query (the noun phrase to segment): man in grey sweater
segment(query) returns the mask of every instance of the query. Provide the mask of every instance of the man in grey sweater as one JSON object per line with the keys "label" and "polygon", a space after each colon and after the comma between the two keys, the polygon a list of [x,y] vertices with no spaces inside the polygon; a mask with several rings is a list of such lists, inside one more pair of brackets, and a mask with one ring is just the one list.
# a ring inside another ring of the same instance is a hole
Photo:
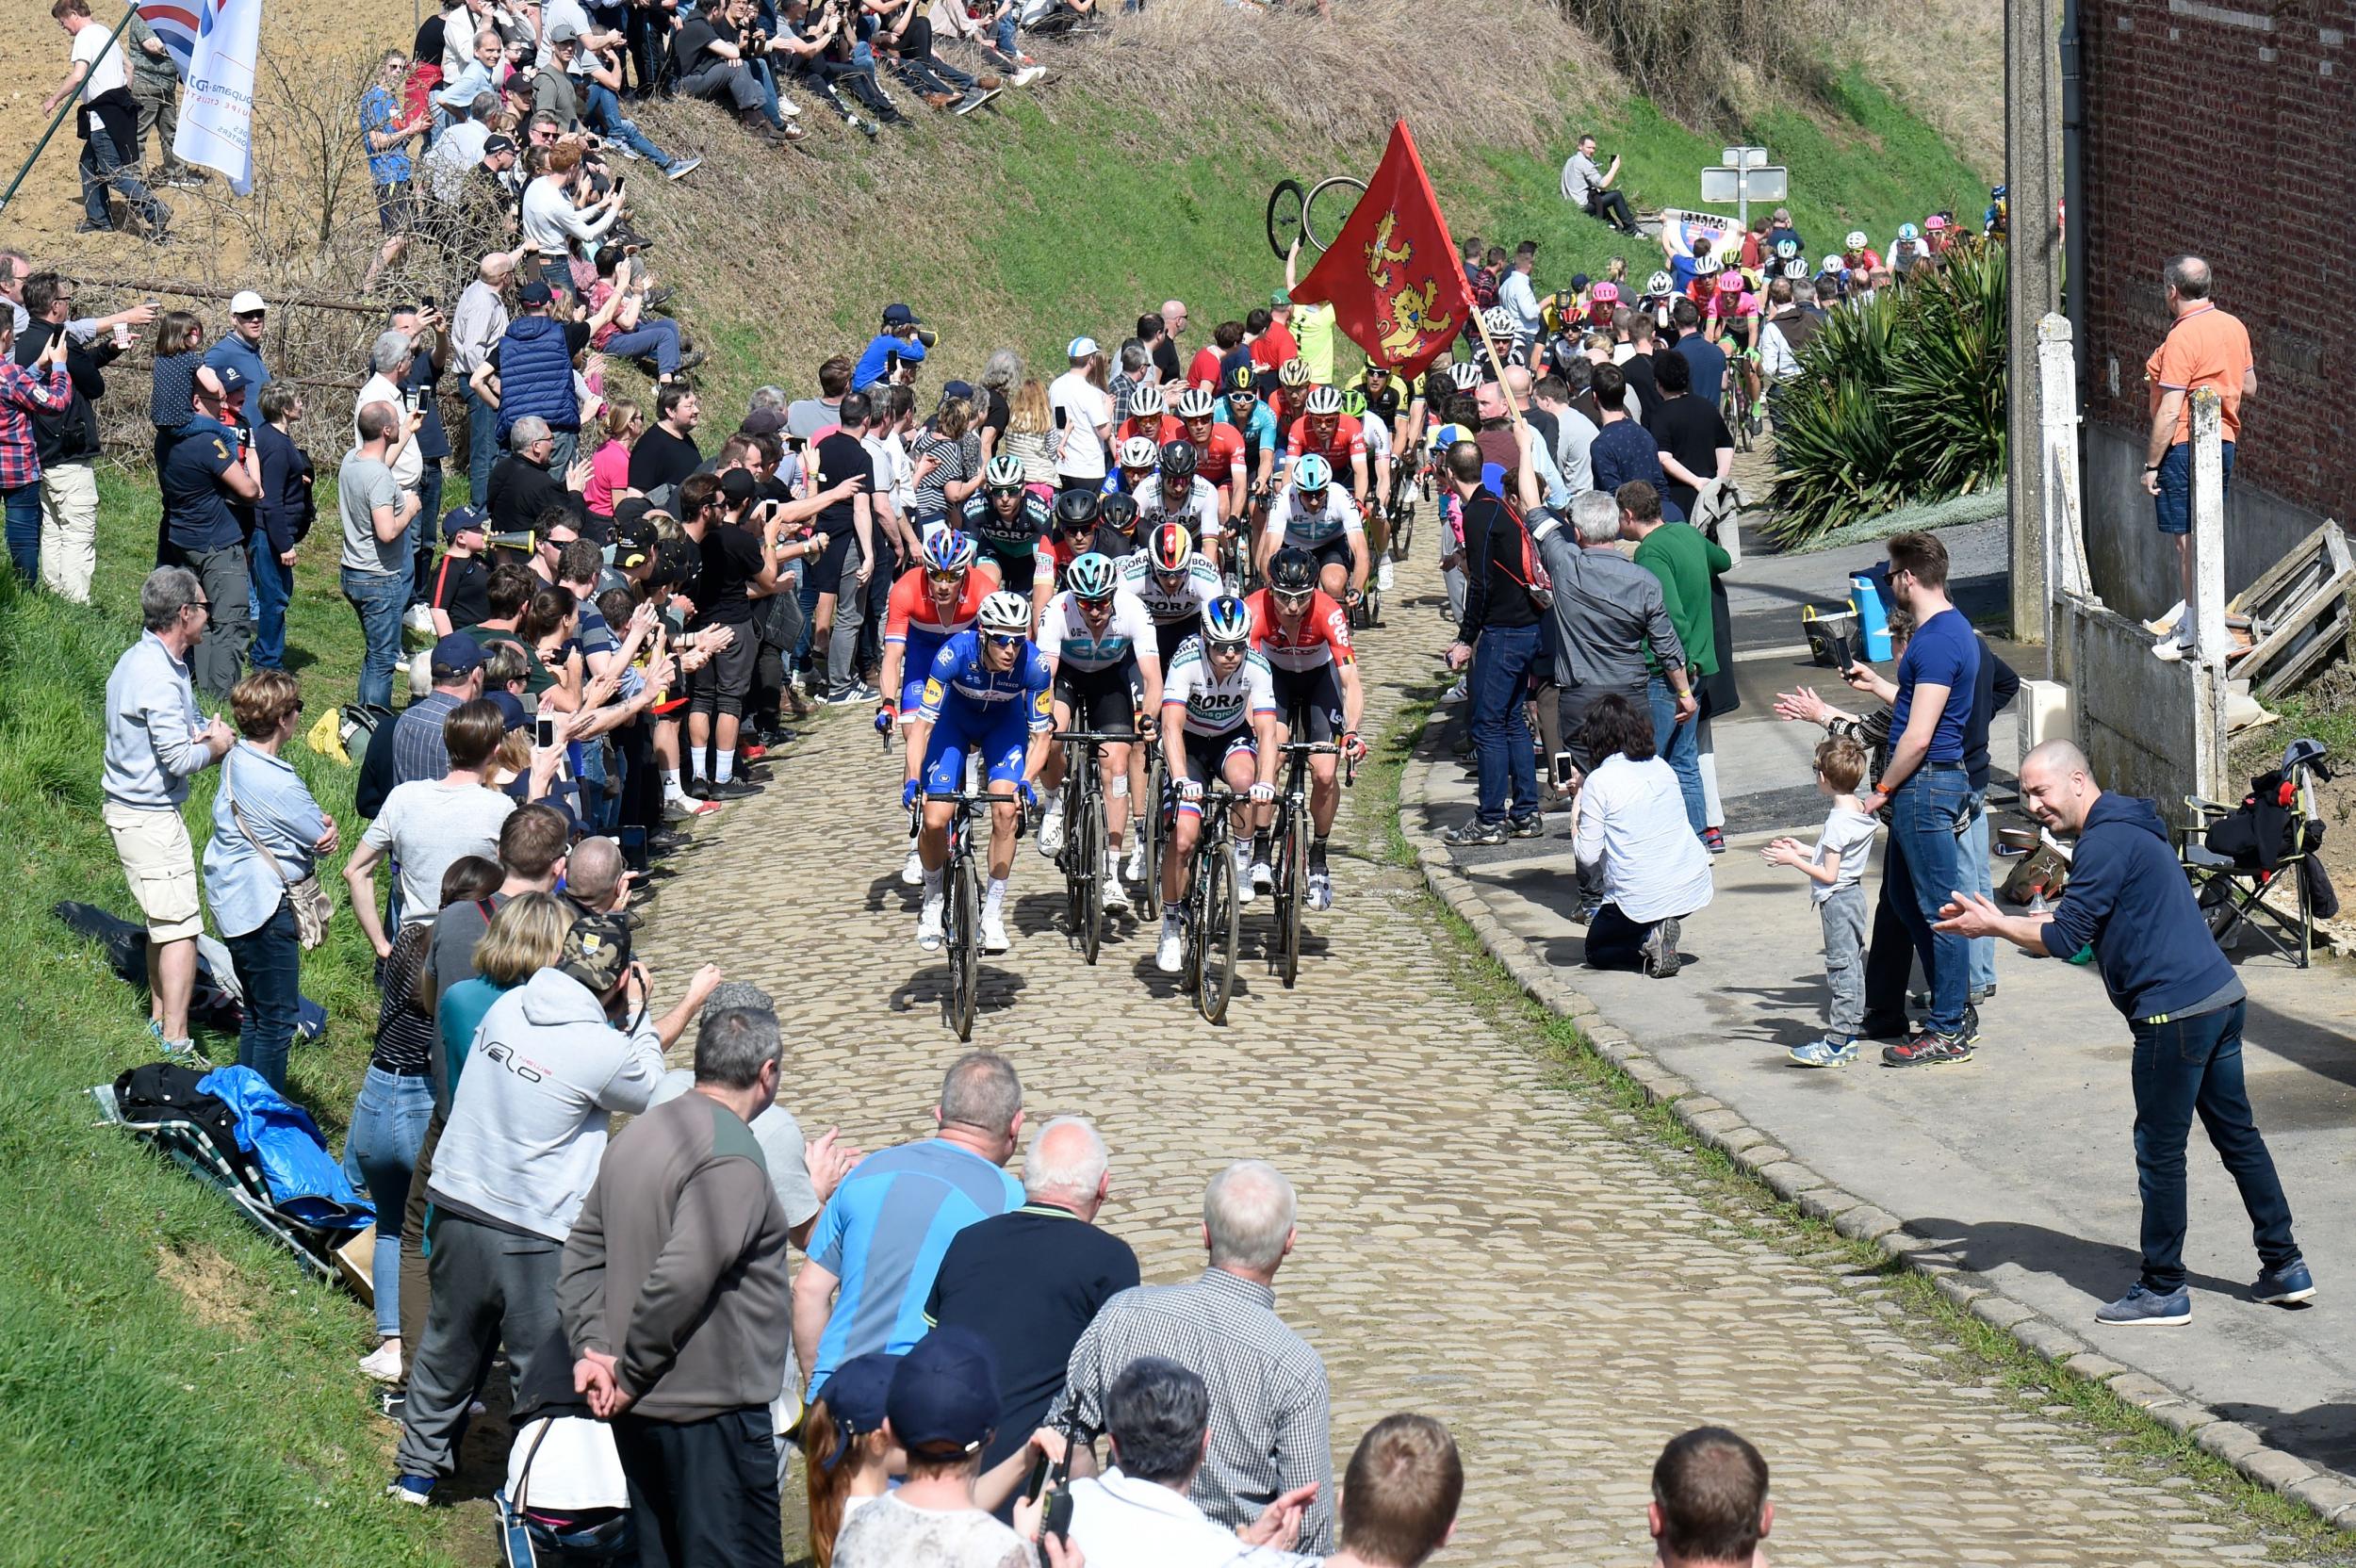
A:
{"label": "man in grey sweater", "polygon": [[599,1419],[611,1421],[648,1564],[782,1568],[771,1413],[791,1344],[789,1225],[750,1123],[775,1102],[782,1047],[775,1015],[743,1007],[708,1014],[697,1032],[694,1090],[646,1112],[611,1146],[564,1246],[556,1296],[567,1341],[578,1354],[574,1380]]}

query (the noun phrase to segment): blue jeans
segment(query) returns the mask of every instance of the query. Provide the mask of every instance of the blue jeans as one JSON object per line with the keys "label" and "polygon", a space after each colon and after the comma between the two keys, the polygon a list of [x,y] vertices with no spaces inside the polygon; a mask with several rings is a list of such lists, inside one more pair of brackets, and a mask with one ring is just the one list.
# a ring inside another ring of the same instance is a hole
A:
{"label": "blue jeans", "polygon": [[399,1291],[401,1243],[399,1217],[407,1205],[409,1188],[434,1107],[429,1076],[394,1074],[370,1066],[351,1115],[344,1165],[348,1177],[367,1190],[379,1217],[371,1270],[377,1331],[384,1338],[400,1335]]}
{"label": "blue jeans", "polygon": [[293,583],[293,568],[281,564],[271,547],[267,531],[258,525],[253,529],[247,543],[254,632],[248,657],[254,669],[281,669],[286,647],[286,615]]}
{"label": "blue jeans", "polygon": [[2280,1268],[2299,1257],[2286,1197],[2246,1096],[2242,1057],[2242,1036],[2247,1004],[2239,1001],[2227,1007],[2159,1023],[2130,1021],[2134,1042],[2132,1079],[2135,1108],[2134,1135],[2141,1201],[2141,1279],[2146,1288],[2166,1295],[2182,1288],[2186,1278],[2181,1254],[2186,1231],[2185,1154],[2191,1120],[2197,1113],[2222,1163],[2233,1178],[2250,1219],[2256,1250],[2266,1268]]}
{"label": "blue jeans", "polygon": [[408,574],[359,573],[345,567],[339,576],[344,596],[358,614],[366,643],[357,695],[359,703],[391,709],[394,672],[401,662],[402,614],[407,605],[410,584]]}
{"label": "blue jeans", "polygon": [[634,122],[623,114],[619,101],[612,90],[594,82],[581,83],[576,80],[581,93],[581,106],[582,119],[602,135],[638,154],[667,172],[674,160],[644,136]]}
{"label": "blue jeans", "polygon": [[[2163,534],[2184,535],[2191,530],[2191,444],[2187,441],[2171,445],[2161,461],[2155,507],[2157,528]],[[2236,445],[2228,439],[2220,442],[2221,488],[2229,494]]]}
{"label": "blue jeans", "polygon": [[86,220],[95,226],[112,228],[106,190],[110,184],[152,230],[162,226],[165,211],[139,177],[136,154],[128,160],[120,155],[113,139],[93,122],[92,133],[83,146],[79,163]]}
{"label": "blue jeans", "polygon": [[1935,930],[1939,908],[1955,890],[1967,886],[1961,865],[1961,836],[1972,794],[1959,764],[1925,762],[1891,796],[1891,833],[1884,874],[1891,880],[1890,898],[1922,963],[1931,997],[1927,1025],[1935,1032],[1955,1036],[1962,1031],[1971,980],[1969,940],[1960,935]]}
{"label": "blue jeans", "polygon": [[434,542],[438,536],[439,512],[444,485],[444,476],[440,459],[427,459],[416,489],[421,505],[411,526],[410,538],[414,569],[410,596],[411,605],[430,602]]}
{"label": "blue jeans", "polygon": [[237,1064],[253,1069],[282,1093],[286,1091],[288,1053],[300,1021],[300,963],[302,951],[291,906],[283,897],[273,914],[255,930],[225,939],[243,997]]}
{"label": "blue jeans", "polygon": [[479,507],[485,503],[490,473],[499,454],[498,410],[479,397],[469,386],[463,393],[468,415],[469,442],[468,456],[469,503]]}
{"label": "blue jeans", "polygon": [[36,482],[0,493],[0,504],[5,506],[5,538],[10,562],[21,581],[29,586],[38,581],[41,535],[41,484]]}
{"label": "blue jeans", "polygon": [[1534,625],[1516,628],[1490,627],[1481,630],[1474,648],[1467,682],[1470,704],[1469,730],[1474,746],[1478,777],[1478,817],[1482,823],[1498,823],[1509,814],[1527,815],[1539,809],[1533,743],[1524,709],[1529,677],[1540,650],[1539,629]]}
{"label": "blue jeans", "polygon": [[[1967,879],[1962,888],[1992,898],[1993,881],[1989,857],[1989,821],[1984,799],[1980,800],[1959,842],[1963,874]],[[1996,980],[1996,939],[1990,937],[1970,939],[1970,988],[1972,992],[1983,992],[1994,987]]]}
{"label": "blue jeans", "polygon": [[679,370],[681,353],[681,338],[678,322],[667,318],[645,316],[636,329],[612,336],[601,351],[613,359],[630,360],[650,352],[655,356],[659,376],[669,377]]}
{"label": "blue jeans", "polygon": [[1707,825],[1707,814],[1698,764],[1698,720],[1677,723],[1675,694],[1662,676],[1656,674],[1647,677],[1647,699],[1654,724],[1656,754],[1670,766],[1677,781],[1690,826],[1698,836]]}

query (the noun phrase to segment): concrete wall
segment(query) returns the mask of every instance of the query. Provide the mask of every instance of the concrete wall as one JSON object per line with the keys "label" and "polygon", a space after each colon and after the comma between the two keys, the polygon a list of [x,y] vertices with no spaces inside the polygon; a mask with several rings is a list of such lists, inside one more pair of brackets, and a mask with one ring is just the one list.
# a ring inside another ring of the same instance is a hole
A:
{"label": "concrete wall", "polygon": [[[2173,540],[2157,532],[2152,501],[2141,485],[2145,436],[2089,422],[2085,428],[2085,458],[2082,480],[2088,561],[2093,589],[2109,607],[2140,620],[2155,617],[2182,596]],[[2226,503],[2226,590],[2230,598],[2291,550],[2324,520],[2323,515],[2243,482],[2238,466]]]}
{"label": "concrete wall", "polygon": [[2151,657],[2151,637],[2133,620],[2114,611],[2060,596],[2054,600],[2053,651],[2055,679],[2072,693],[2078,740],[2102,788],[2155,799],[2165,819],[2174,823],[2184,818],[2183,796],[2214,792],[2214,782],[2205,777],[2218,760],[2203,764],[2202,754],[2212,732],[2201,721],[2200,691],[2207,679],[2191,661],[2167,662]]}

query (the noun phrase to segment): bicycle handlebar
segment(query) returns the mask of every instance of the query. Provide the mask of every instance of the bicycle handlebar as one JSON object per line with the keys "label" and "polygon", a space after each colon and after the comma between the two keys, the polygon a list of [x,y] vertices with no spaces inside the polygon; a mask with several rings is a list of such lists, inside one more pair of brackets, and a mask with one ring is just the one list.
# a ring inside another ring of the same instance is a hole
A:
{"label": "bicycle handlebar", "polygon": [[1057,743],[1078,742],[1104,744],[1134,743],[1143,738],[1141,731],[1095,731],[1075,730],[1053,732],[1050,739]]}

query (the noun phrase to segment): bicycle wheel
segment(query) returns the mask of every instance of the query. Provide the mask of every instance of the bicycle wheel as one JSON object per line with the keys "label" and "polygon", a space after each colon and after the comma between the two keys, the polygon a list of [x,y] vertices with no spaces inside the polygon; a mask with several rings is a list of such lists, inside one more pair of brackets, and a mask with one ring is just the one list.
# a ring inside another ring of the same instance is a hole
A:
{"label": "bicycle wheel", "polygon": [[1166,846],[1164,803],[1167,782],[1166,767],[1158,746],[1154,746],[1147,772],[1146,789],[1141,806],[1133,803],[1131,831],[1138,835],[1145,851],[1141,870],[1142,919],[1149,925],[1161,915],[1161,864]]}
{"label": "bicycle wheel", "polygon": [[1279,846],[1280,861],[1275,870],[1280,893],[1277,907],[1280,977],[1285,988],[1293,988],[1298,973],[1301,948],[1301,921],[1306,890],[1306,839],[1300,815],[1305,807],[1288,806],[1286,830]]}
{"label": "bicycle wheel", "polygon": [[945,942],[950,963],[949,1024],[960,1041],[970,1041],[977,1000],[979,942],[977,889],[970,852],[954,858],[950,871],[951,880],[944,907]]}
{"label": "bicycle wheel", "polygon": [[[1071,846],[1079,875],[1079,894],[1074,907],[1085,962],[1092,967],[1098,961],[1104,923],[1103,901],[1104,855],[1106,833],[1104,798],[1094,788],[1086,791],[1076,825],[1075,841]],[[1095,766],[1092,755],[1084,764],[1091,769]]]}
{"label": "bicycle wheel", "polygon": [[1367,188],[1365,182],[1349,176],[1333,176],[1317,183],[1303,201],[1301,233],[1306,241],[1320,251],[1328,249],[1339,235],[1360,197]]}
{"label": "bicycle wheel", "polygon": [[1266,232],[1271,250],[1279,260],[1286,258],[1301,234],[1306,203],[1303,189],[1298,181],[1284,179],[1271,190],[1266,209]]}
{"label": "bicycle wheel", "polygon": [[1197,1004],[1206,1022],[1222,1024],[1234,988],[1240,937],[1240,906],[1235,897],[1234,854],[1222,836],[1202,864],[1203,892],[1198,916],[1197,944],[1201,956]]}
{"label": "bicycle wheel", "polygon": [[1066,783],[1059,792],[1062,819],[1065,825],[1065,838],[1055,861],[1066,877],[1067,911],[1073,932],[1078,932],[1084,917],[1082,879],[1077,869],[1081,864],[1080,825],[1085,812],[1080,769],[1086,762],[1074,762],[1068,752]]}

